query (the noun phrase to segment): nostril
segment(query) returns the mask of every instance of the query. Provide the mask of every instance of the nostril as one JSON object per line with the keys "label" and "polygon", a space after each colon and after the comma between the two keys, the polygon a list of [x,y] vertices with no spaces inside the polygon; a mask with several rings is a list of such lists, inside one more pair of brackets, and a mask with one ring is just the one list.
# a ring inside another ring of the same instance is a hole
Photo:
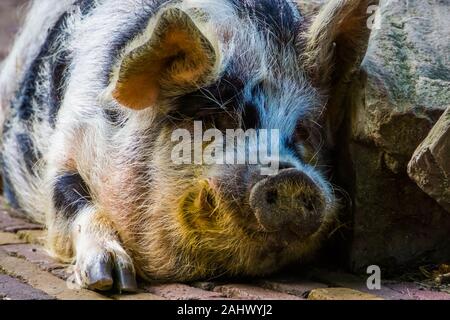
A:
{"label": "nostril", "polygon": [[277,201],[278,195],[278,191],[276,189],[272,189],[272,190],[267,191],[266,196],[266,202],[271,205],[276,203]]}
{"label": "nostril", "polygon": [[295,168],[295,165],[292,164],[288,162],[280,162],[279,165],[279,170],[282,170]]}
{"label": "nostril", "polygon": [[315,210],[314,205],[314,203],[312,199],[308,198],[307,197],[304,201],[304,207],[309,211],[313,211]]}

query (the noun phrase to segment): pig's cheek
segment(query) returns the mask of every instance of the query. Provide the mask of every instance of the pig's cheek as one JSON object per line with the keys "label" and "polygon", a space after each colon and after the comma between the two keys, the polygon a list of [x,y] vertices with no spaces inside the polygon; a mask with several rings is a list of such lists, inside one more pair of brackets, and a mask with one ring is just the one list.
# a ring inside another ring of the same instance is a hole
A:
{"label": "pig's cheek", "polygon": [[208,183],[206,180],[202,180],[185,192],[185,194],[180,198],[177,211],[177,219],[181,226],[184,230],[194,232],[194,231],[205,232],[212,229],[216,229],[217,227],[216,219],[218,218],[218,207]]}

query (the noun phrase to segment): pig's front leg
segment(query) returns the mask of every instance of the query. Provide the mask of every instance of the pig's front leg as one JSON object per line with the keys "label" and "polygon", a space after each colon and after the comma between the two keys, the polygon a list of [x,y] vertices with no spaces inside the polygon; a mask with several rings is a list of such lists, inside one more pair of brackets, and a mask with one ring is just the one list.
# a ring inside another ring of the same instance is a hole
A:
{"label": "pig's front leg", "polygon": [[[53,228],[49,228],[49,237],[60,241],[69,241],[72,253],[75,260],[75,274],[77,282],[82,286],[94,290],[108,290],[115,287],[121,291],[131,292],[136,290],[135,271],[132,260],[122,246],[116,231],[107,214],[96,207],[95,202],[92,198],[88,188],[80,175],[75,172],[68,172],[55,178],[53,194],[53,201],[55,210],[55,215],[51,217]],[[65,245],[51,240],[50,245],[61,247]],[[54,233],[59,233],[60,237],[55,237]]]}

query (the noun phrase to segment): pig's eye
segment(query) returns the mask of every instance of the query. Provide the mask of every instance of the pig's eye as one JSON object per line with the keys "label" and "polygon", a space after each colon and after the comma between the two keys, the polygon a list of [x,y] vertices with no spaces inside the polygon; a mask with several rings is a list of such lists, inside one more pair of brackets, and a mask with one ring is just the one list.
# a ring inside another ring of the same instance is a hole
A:
{"label": "pig's eye", "polygon": [[310,137],[310,132],[308,128],[306,123],[304,121],[300,121],[297,125],[297,126],[295,130],[294,139],[296,143],[307,142]]}
{"label": "pig's eye", "polygon": [[321,138],[320,131],[318,131],[317,126],[314,122],[302,120],[298,124],[295,131],[294,138],[294,147],[297,151],[303,161],[312,165],[317,164],[318,159],[317,156],[317,149],[321,144]]}
{"label": "pig's eye", "polygon": [[257,107],[252,103],[246,103],[244,109],[242,113],[242,127],[244,127],[244,129],[253,129],[258,127],[260,122],[259,117],[259,115]]}
{"label": "pig's eye", "polygon": [[171,113],[172,119],[202,121],[209,124],[212,127],[218,128],[220,130],[237,128],[239,118],[237,112],[239,104],[240,91],[228,81],[222,81],[222,84],[217,84],[208,88],[204,88],[192,93],[190,93],[178,98]]}
{"label": "pig's eye", "polygon": [[176,114],[180,116],[184,119],[201,120],[205,121],[209,118],[220,118],[226,115],[230,116],[234,112],[234,108],[231,103],[221,104],[214,100],[208,100],[203,97],[199,96],[200,97],[186,97],[177,105],[176,109],[172,111],[172,114]]}

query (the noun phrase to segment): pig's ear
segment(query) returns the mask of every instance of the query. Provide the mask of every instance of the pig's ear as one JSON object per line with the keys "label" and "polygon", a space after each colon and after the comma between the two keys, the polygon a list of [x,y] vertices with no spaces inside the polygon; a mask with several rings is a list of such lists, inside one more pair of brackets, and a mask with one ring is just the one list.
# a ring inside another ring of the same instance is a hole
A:
{"label": "pig's ear", "polygon": [[352,102],[351,91],[352,80],[358,73],[363,58],[366,52],[370,34],[370,24],[374,22],[375,13],[379,0],[329,0],[319,12],[313,21],[305,36],[302,40],[304,45],[303,65],[315,87],[327,94],[328,98],[325,111],[321,115],[321,119],[318,120],[326,133],[326,145],[331,149],[336,146],[336,138],[347,114],[347,106]]}
{"label": "pig's ear", "polygon": [[153,106],[164,98],[168,98],[191,91],[213,79],[215,75],[218,51],[211,40],[192,19],[188,14],[179,9],[172,8],[165,10],[151,22],[146,31],[131,42],[125,50],[112,74],[110,85],[107,90],[107,95],[122,105],[129,108],[139,110]]}
{"label": "pig's ear", "polygon": [[367,48],[368,39],[370,35],[370,22],[374,14],[374,8],[378,4],[379,0],[329,0],[319,12],[313,21],[303,40],[305,46],[303,58],[303,64],[310,76],[316,86],[326,88],[333,85],[349,75],[353,68],[358,68],[363,58]]}

